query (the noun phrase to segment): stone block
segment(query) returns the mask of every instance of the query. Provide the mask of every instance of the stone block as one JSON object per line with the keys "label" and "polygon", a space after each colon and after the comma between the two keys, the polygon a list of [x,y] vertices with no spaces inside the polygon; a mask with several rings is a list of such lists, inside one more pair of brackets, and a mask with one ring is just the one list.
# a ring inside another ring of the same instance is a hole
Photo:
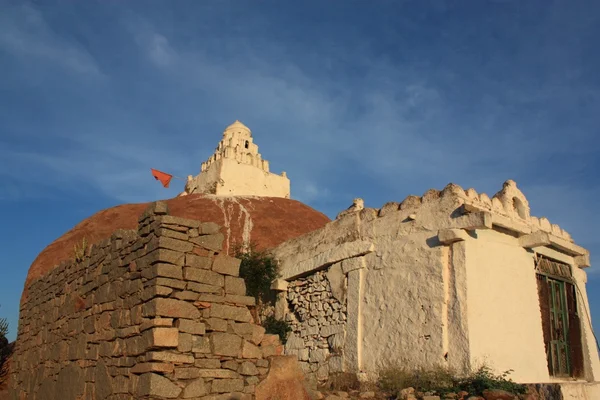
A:
{"label": "stone block", "polygon": [[[180,240],[166,236],[160,236],[155,238],[150,242],[155,242],[154,246],[157,248],[162,248],[172,250],[179,252],[184,253],[192,251],[194,244],[186,240]],[[151,249],[152,245],[149,245],[149,250]]]}
{"label": "stone block", "polygon": [[140,327],[140,331],[144,331],[151,328],[156,327],[172,327],[173,325],[173,319],[171,318],[163,318],[157,317],[159,318],[148,319],[144,320],[141,325]]}
{"label": "stone block", "polygon": [[167,237],[179,240],[188,241],[189,237],[187,233],[181,232],[176,231],[162,227],[163,228],[158,228],[154,230],[154,234],[159,237]]}
{"label": "stone block", "polygon": [[204,335],[206,330],[205,324],[197,321],[185,319],[180,319],[176,321],[176,326],[180,332],[183,332],[198,335]]}
{"label": "stone block", "polygon": [[159,248],[149,253],[141,259],[137,263],[144,262],[150,265],[161,262],[171,264],[182,266],[185,260],[184,254],[183,253],[167,249],[161,249]]}
{"label": "stone block", "polygon": [[185,266],[196,268],[205,269],[211,269],[212,259],[206,256],[201,256],[194,254],[186,254],[185,259]]}
{"label": "stone block", "polygon": [[239,269],[241,260],[224,254],[219,254],[214,258],[212,266],[212,270],[221,274],[227,275],[235,277],[239,276]]}
{"label": "stone block", "polygon": [[142,293],[141,298],[144,302],[155,297],[167,297],[173,292],[172,288],[164,286],[150,286],[146,287]]}
{"label": "stone block", "polygon": [[194,364],[194,356],[190,355],[186,355],[168,352],[166,351],[155,351],[153,352],[148,352],[144,357],[146,362],[156,361],[165,362],[176,364]]}
{"label": "stone block", "polygon": [[233,371],[237,371],[239,367],[239,363],[237,361],[231,360],[226,360],[228,361],[224,361],[221,365],[221,368],[226,369],[232,370]]}
{"label": "stone block", "polygon": [[193,301],[191,302],[198,300],[199,294],[199,293],[191,291],[181,291],[183,292],[178,292],[173,295],[172,297],[180,300]]}
{"label": "stone block", "polygon": [[191,238],[190,241],[199,246],[201,246],[207,249],[215,251],[221,251],[224,239],[224,235],[221,233],[214,233],[216,234],[205,235],[199,236],[195,238]]}
{"label": "stone block", "polygon": [[197,228],[200,226],[200,222],[196,220],[177,217],[169,215],[166,215],[162,217],[161,221],[166,224],[178,225],[183,227],[192,228]]}
{"label": "stone block", "polygon": [[218,318],[209,318],[204,321],[206,328],[206,330],[211,331],[215,331],[226,332],[227,330],[227,325],[228,325],[226,320]]}
{"label": "stone block", "polygon": [[144,334],[147,346],[150,348],[173,347],[177,347],[179,342],[179,333],[177,328],[156,327],[157,328],[152,328],[145,331]]}
{"label": "stone block", "polygon": [[180,379],[185,380],[194,379],[199,377],[199,369],[194,367],[177,367],[175,370],[175,378],[179,380]]}
{"label": "stone block", "polygon": [[223,369],[220,368],[216,369],[203,369],[199,370],[199,376],[202,378],[228,379],[237,379],[241,378],[241,375],[234,371],[227,369]]}
{"label": "stone block", "polygon": [[188,290],[200,293],[210,293],[214,294],[216,293],[220,293],[223,291],[223,287],[220,286],[210,285],[200,283],[192,282],[188,282],[187,284],[187,288]]}
{"label": "stone block", "polygon": [[182,267],[181,266],[163,263],[155,263],[157,264],[150,265],[146,267],[141,270],[142,277],[143,277],[149,280],[158,277],[170,278],[175,279],[183,279]]}
{"label": "stone block", "polygon": [[320,336],[324,337],[328,337],[335,334],[344,332],[344,325],[340,324],[339,325],[335,325],[323,326],[320,328]]}
{"label": "stone block", "polygon": [[243,341],[242,350],[242,358],[247,359],[260,359],[264,356],[260,348],[249,341],[245,340]]}
{"label": "stone block", "polygon": [[196,319],[200,318],[200,312],[194,305],[188,302],[179,300],[162,298],[156,298],[143,305],[143,316],[148,317],[166,317],[190,319]]}
{"label": "stone block", "polygon": [[242,338],[238,335],[226,333],[212,333],[210,336],[211,347],[212,353],[216,355],[224,356],[239,357],[241,350]]}
{"label": "stone block", "polygon": [[179,342],[177,348],[178,351],[182,353],[187,353],[192,351],[193,343],[192,339],[192,335],[188,333],[179,333]]}
{"label": "stone block", "polygon": [[184,275],[185,279],[197,282],[215,286],[224,287],[224,276],[216,272],[207,270],[190,267],[184,267]]}
{"label": "stone block", "polygon": [[242,391],[244,387],[244,383],[243,379],[215,379],[212,381],[211,392],[214,393],[223,393],[238,392]]}
{"label": "stone block", "polygon": [[232,303],[230,304],[249,306],[253,306],[256,304],[256,300],[254,297],[248,296],[235,295],[227,294],[224,299],[226,303]]}
{"label": "stone block", "polygon": [[204,336],[194,335],[192,337],[192,352],[196,353],[205,354],[209,354],[211,353],[211,349],[210,340],[208,336]]}
{"label": "stone block", "polygon": [[265,333],[265,329],[261,326],[255,324],[247,323],[234,323],[231,325],[234,332],[235,333],[240,336],[256,345],[260,344],[263,338]]}
{"label": "stone block", "polygon": [[247,307],[242,307],[232,306],[220,304],[213,304],[210,310],[210,316],[214,318],[218,318],[237,321],[240,322],[252,322],[252,317]]}
{"label": "stone block", "polygon": [[200,368],[203,369],[217,369],[221,367],[221,364],[220,359],[213,359],[207,358],[205,359],[197,359],[195,362],[195,366]]}
{"label": "stone block", "polygon": [[245,296],[246,294],[246,285],[244,279],[232,276],[225,276],[225,293],[229,294]]}
{"label": "stone block", "polygon": [[255,365],[251,362],[247,361],[243,362],[242,362],[237,371],[240,374],[246,376],[253,376],[258,375],[258,370]]}
{"label": "stone block", "polygon": [[149,362],[145,363],[139,363],[133,366],[130,371],[134,374],[143,374],[149,372],[166,373],[170,373],[174,371],[174,365],[169,363]]}
{"label": "stone block", "polygon": [[186,286],[186,282],[182,280],[167,278],[159,277],[145,282],[144,286],[148,287],[155,286],[164,286],[177,289],[184,289]]}
{"label": "stone block", "polygon": [[167,378],[161,375],[154,373],[146,373],[141,375],[138,384],[136,392],[137,396],[140,397],[147,396],[153,398],[157,397],[162,398],[173,399],[178,397],[183,389],[176,385]]}
{"label": "stone block", "polygon": [[276,279],[272,284],[270,288],[271,289],[275,291],[284,291],[284,292],[288,290],[288,285],[289,285],[287,281],[283,279]]}
{"label": "stone block", "polygon": [[210,393],[210,386],[205,383],[203,379],[200,378],[193,381],[188,384],[184,389],[182,398],[185,399],[198,398],[207,394]]}

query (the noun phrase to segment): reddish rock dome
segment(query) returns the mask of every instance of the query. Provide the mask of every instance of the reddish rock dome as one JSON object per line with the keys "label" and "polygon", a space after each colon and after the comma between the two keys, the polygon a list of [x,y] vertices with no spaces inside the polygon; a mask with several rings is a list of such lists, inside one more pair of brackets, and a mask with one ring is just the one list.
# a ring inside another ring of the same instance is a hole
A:
{"label": "reddish rock dome", "polygon": [[[237,246],[250,241],[260,249],[269,249],[283,242],[320,228],[330,221],[327,216],[298,201],[284,198],[264,197],[220,197],[208,195],[190,195],[167,200],[170,215],[219,224],[224,235],[224,251],[229,253]],[[46,274],[63,261],[72,259],[74,245],[80,245],[85,237],[89,245],[110,237],[116,229],[136,229],[139,217],[150,203],[120,205],[101,211],[84,220],[45,248],[32,263],[25,284],[26,289],[30,282]]]}

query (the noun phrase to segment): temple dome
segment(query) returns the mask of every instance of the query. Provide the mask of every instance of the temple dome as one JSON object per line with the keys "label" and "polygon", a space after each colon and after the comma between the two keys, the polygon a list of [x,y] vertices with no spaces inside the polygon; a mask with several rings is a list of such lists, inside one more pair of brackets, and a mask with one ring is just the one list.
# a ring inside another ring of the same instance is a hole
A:
{"label": "temple dome", "polygon": [[225,133],[229,131],[245,131],[249,133],[251,133],[251,131],[248,127],[238,120],[236,120],[236,121],[227,127],[224,132]]}

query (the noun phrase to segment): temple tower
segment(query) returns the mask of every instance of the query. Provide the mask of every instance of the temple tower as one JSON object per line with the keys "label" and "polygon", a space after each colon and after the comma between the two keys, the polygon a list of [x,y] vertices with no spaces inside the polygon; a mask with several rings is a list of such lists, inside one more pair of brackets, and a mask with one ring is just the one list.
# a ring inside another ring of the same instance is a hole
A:
{"label": "temple tower", "polygon": [[201,166],[201,173],[195,177],[189,176],[183,195],[190,194],[209,194],[225,196],[241,196],[245,195],[290,198],[290,182],[284,171],[280,175],[269,173],[269,162],[263,159],[258,150],[258,146],[253,141],[251,130],[237,119],[233,124],[229,125],[225,130],[222,138],[214,152]]}

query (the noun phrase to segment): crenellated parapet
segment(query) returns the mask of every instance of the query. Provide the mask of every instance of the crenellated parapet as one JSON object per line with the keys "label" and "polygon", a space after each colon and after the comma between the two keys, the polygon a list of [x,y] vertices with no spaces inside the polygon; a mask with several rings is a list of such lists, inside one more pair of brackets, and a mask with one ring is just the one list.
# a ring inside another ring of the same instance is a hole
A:
{"label": "crenellated parapet", "polygon": [[[458,185],[450,183],[442,190],[430,189],[421,196],[408,195],[402,202],[388,202],[377,210],[377,216],[381,217],[397,211],[409,212],[407,218],[418,213],[423,206],[434,202],[451,200],[458,207],[454,212],[463,216],[471,214],[484,213],[489,213],[493,224],[509,230],[521,235],[527,235],[539,231],[545,232],[563,240],[573,243],[571,235],[556,224],[552,224],[546,217],[539,217],[531,216],[529,202],[513,180],[507,180],[500,191],[490,198],[486,193],[478,193],[473,187],[466,190]],[[365,213],[362,208],[352,207],[339,214],[338,219],[350,214],[354,214],[350,211],[354,209],[364,217],[373,213]]]}

